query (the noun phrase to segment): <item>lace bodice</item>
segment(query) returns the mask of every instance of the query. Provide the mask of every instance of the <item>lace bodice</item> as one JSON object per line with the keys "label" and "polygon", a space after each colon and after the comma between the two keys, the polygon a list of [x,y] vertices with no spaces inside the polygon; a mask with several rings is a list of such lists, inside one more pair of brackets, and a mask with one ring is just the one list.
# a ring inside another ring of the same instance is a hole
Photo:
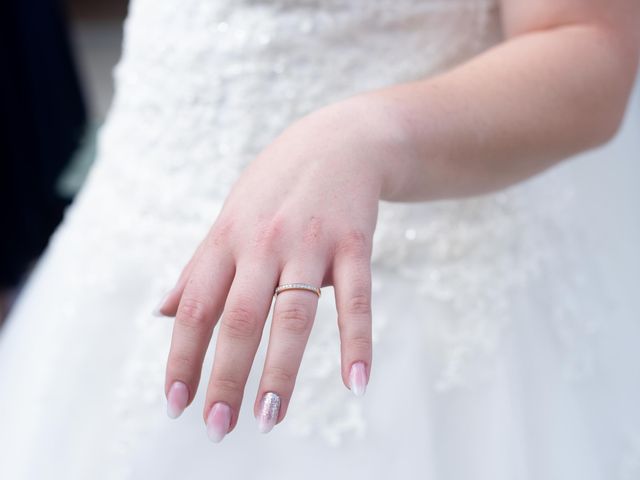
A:
{"label": "lace bodice", "polygon": [[[124,256],[141,268],[153,268],[157,273],[149,292],[148,310],[137,312],[130,355],[116,406],[123,442],[132,442],[145,427],[138,412],[165,401],[156,389],[163,375],[167,333],[149,314],[215,218],[229,189],[247,163],[296,118],[324,105],[365,90],[428,76],[484,50],[500,39],[497,5],[488,0],[187,0],[133,0],[126,24],[123,56],[115,71],[116,96],[99,139],[98,160],[79,199],[84,206],[69,213],[85,226],[80,237],[64,239],[70,244],[99,246],[96,254],[105,261]],[[514,291],[543,269],[559,243],[550,248],[547,235],[558,226],[548,211],[559,211],[566,191],[558,191],[544,202],[527,202],[532,190],[524,186],[494,195],[461,201],[414,204],[381,202],[373,247],[374,297],[396,281],[407,282],[420,298],[442,304],[442,317],[433,321],[442,346],[441,373],[434,389],[445,390],[476,382],[489,371],[481,358],[490,356],[510,318],[510,299]],[[325,346],[339,344],[334,322],[316,322],[297,385],[288,423],[297,434],[315,433],[335,445],[346,435],[362,433],[367,425],[357,404],[344,408],[346,389],[332,378],[339,372],[339,355]],[[557,321],[569,344],[593,326],[567,319],[566,299],[557,302]],[[381,312],[374,320],[374,341],[378,352],[383,351],[389,313]],[[94,270],[75,280],[87,286],[112,283]],[[102,217],[112,217],[115,210],[119,220],[105,237]],[[319,315],[334,316],[331,306],[319,306]],[[321,406],[312,402],[320,389],[324,399]]]}

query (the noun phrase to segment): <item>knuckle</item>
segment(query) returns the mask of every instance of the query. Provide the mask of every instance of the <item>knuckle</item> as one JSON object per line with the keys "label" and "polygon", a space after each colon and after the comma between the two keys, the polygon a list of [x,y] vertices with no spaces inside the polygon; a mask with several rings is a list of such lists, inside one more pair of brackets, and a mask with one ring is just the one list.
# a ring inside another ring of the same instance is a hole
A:
{"label": "knuckle", "polygon": [[346,346],[347,350],[360,352],[365,351],[369,351],[371,348],[371,337],[367,335],[357,335],[352,337],[351,337],[346,340]]}
{"label": "knuckle", "polygon": [[205,241],[208,247],[219,247],[226,244],[229,240],[229,237],[233,231],[234,226],[233,218],[229,216],[224,216],[221,214],[216,220],[210,229]]}
{"label": "knuckle", "polygon": [[231,393],[236,394],[244,390],[244,386],[242,382],[232,377],[228,377],[224,376],[219,378],[214,378],[211,383],[211,388],[216,394],[220,393],[224,394],[227,393]]}
{"label": "knuckle", "polygon": [[230,307],[224,317],[223,323],[229,335],[235,338],[251,338],[257,333],[259,326],[259,322],[257,314],[251,309],[241,305]]}
{"label": "knuckle", "polygon": [[194,297],[184,297],[179,305],[176,320],[181,326],[188,328],[200,328],[208,323],[208,318],[206,304],[201,300]]}
{"label": "knuckle", "polygon": [[306,333],[311,326],[311,318],[306,308],[299,304],[294,303],[290,303],[280,309],[276,318],[276,323],[284,330],[295,335],[301,335]]}
{"label": "knuckle", "polygon": [[195,362],[193,356],[186,351],[172,351],[168,364],[169,362],[170,369],[174,371],[185,372],[190,372],[196,367]]}
{"label": "knuckle", "polygon": [[370,295],[363,293],[356,293],[347,298],[346,303],[347,303],[346,308],[348,314],[357,315],[371,315],[371,300]]}
{"label": "knuckle", "polygon": [[264,373],[268,383],[278,386],[282,385],[289,386],[294,385],[296,377],[296,373],[290,370],[280,367],[272,366]]}
{"label": "knuckle", "polygon": [[368,258],[371,242],[368,236],[360,229],[352,229],[339,240],[336,247],[336,255],[342,255],[363,258]]}
{"label": "knuckle", "polygon": [[285,230],[285,220],[278,216],[274,216],[260,223],[257,228],[254,238],[254,247],[261,251],[272,251],[276,246],[278,241],[280,241]]}
{"label": "knuckle", "polygon": [[225,229],[217,228],[213,228],[209,237],[208,243],[210,247],[219,247],[226,242],[229,231]]}
{"label": "knuckle", "polygon": [[313,247],[317,245],[320,241],[322,237],[323,233],[323,220],[315,216],[312,216],[307,223],[304,228],[303,237],[302,237],[304,245]]}

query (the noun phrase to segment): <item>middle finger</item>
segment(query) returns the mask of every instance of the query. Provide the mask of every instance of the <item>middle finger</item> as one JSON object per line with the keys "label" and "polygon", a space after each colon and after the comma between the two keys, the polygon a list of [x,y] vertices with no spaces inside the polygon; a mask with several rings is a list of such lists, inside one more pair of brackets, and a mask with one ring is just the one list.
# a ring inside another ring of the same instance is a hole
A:
{"label": "middle finger", "polygon": [[266,256],[258,259],[244,257],[244,261],[238,261],[236,268],[236,275],[231,286],[223,312],[215,352],[213,366],[208,387],[205,411],[205,421],[207,425],[207,433],[212,441],[219,441],[234,428],[237,421],[245,386],[262,334],[263,327],[268,315],[278,274],[278,263],[274,260],[268,261]]}

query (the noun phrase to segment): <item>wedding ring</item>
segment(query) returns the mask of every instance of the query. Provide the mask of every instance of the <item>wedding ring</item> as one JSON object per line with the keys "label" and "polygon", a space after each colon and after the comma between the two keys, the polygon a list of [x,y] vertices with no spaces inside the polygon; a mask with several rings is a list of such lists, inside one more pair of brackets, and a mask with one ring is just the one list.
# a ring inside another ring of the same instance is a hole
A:
{"label": "wedding ring", "polygon": [[274,298],[279,293],[285,290],[296,289],[313,291],[315,293],[320,297],[321,296],[321,292],[320,288],[315,287],[311,285],[304,283],[288,283],[282,284],[277,286],[274,293]]}

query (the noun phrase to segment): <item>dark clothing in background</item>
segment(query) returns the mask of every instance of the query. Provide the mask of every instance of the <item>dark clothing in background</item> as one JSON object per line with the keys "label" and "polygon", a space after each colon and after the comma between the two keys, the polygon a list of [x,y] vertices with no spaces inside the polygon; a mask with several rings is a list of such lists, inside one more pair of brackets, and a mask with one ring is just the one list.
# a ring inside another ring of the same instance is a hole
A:
{"label": "dark clothing in background", "polygon": [[0,238],[0,288],[16,285],[30,262],[42,252],[50,235],[62,218],[63,211],[70,199],[60,197],[56,192],[56,182],[62,170],[77,147],[86,123],[86,110],[71,53],[62,9],[57,0],[1,0],[0,5]]}

